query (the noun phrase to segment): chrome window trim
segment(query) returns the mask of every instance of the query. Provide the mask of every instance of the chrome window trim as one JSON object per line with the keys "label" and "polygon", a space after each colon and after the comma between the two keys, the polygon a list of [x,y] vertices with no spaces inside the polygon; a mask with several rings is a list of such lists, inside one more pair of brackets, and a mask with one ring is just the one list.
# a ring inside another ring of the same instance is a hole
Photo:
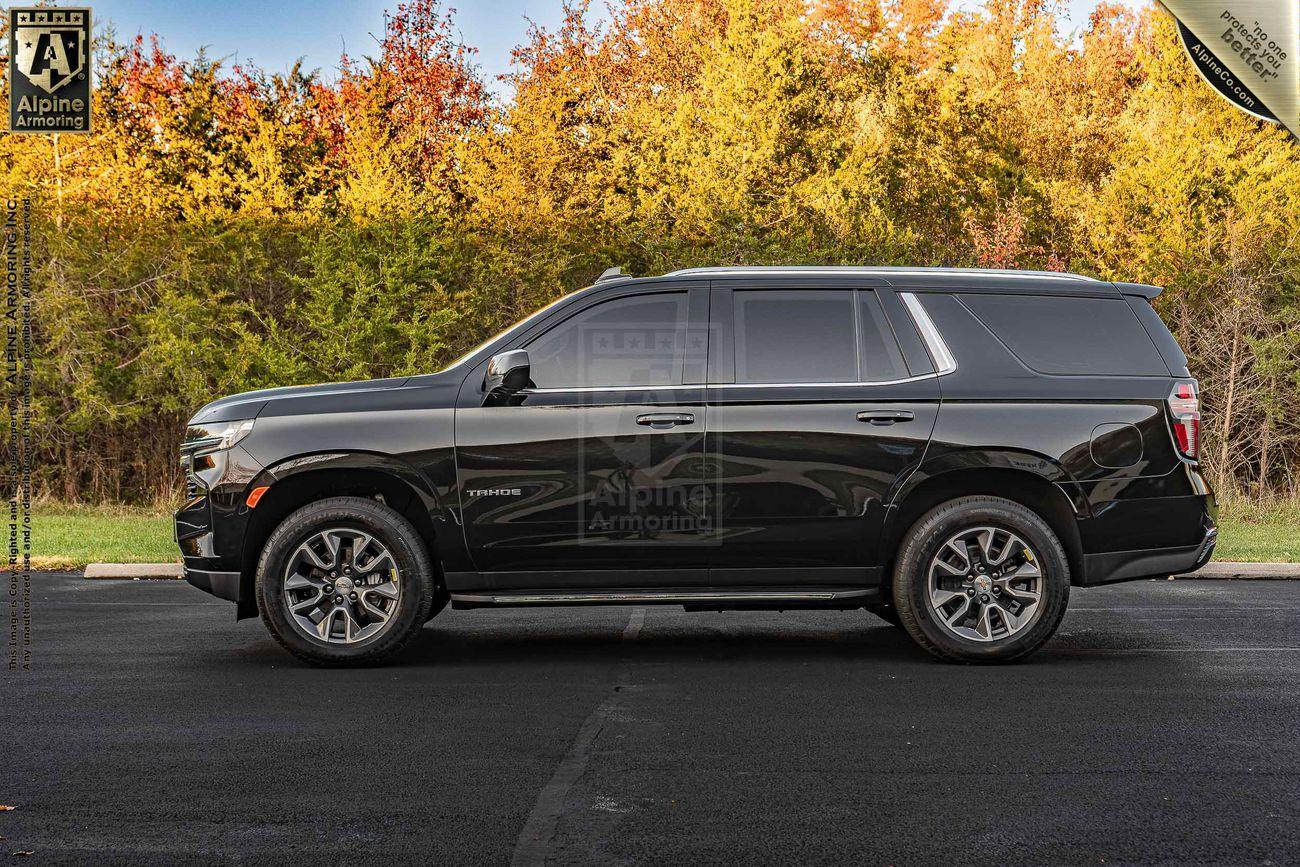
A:
{"label": "chrome window trim", "polygon": [[936,375],[942,376],[954,372],[957,368],[957,363],[938,330],[921,303],[913,293],[899,292],[898,296],[907,308],[930,352],[937,369]]}
{"label": "chrome window trim", "polygon": [[[929,379],[952,371],[948,370],[941,373],[929,373],[891,380],[865,381],[749,383],[703,383],[680,385],[639,385],[559,388],[529,388],[520,390],[517,394],[548,394],[672,390],[734,388],[841,388],[897,385]],[[952,370],[956,370],[955,363]]]}
{"label": "chrome window trim", "polygon": [[534,394],[594,393],[601,392],[668,390],[699,389],[706,388],[704,384],[683,385],[679,384],[669,384],[667,385],[637,385],[615,386],[563,387],[533,388],[525,388],[516,393],[525,395]]}
{"label": "chrome window trim", "polygon": [[895,385],[935,378],[937,374],[933,373],[928,373],[899,379],[872,381],[802,382],[754,383],[720,383],[709,386],[715,388],[784,388],[815,387],[819,388],[879,386]]}

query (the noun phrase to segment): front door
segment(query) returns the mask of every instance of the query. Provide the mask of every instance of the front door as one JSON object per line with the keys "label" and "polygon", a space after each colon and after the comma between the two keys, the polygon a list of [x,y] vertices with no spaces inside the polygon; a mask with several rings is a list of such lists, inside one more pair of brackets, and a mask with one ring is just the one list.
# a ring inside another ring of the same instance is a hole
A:
{"label": "front door", "polygon": [[678,284],[659,289],[602,293],[521,346],[530,354],[532,386],[503,406],[487,405],[477,372],[463,386],[456,417],[456,456],[463,523],[468,549],[485,585],[504,590],[577,587],[679,586],[705,583],[712,502],[702,489],[708,409],[703,386],[708,296],[705,287]]}
{"label": "front door", "polygon": [[[885,505],[896,486],[919,464],[937,418],[939,393],[935,370],[910,320],[890,322],[881,300],[907,317],[888,291],[769,279],[713,290],[711,313],[715,344],[710,361],[710,461],[717,464],[717,549],[714,578],[717,583],[750,584],[784,580],[806,583],[854,583],[875,578],[881,555],[876,548]],[[895,328],[913,329],[895,337]]]}

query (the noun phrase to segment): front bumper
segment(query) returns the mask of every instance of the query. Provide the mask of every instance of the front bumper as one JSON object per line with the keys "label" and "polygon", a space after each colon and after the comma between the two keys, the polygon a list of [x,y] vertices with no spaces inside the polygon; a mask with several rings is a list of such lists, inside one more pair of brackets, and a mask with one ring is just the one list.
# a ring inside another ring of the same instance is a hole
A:
{"label": "front bumper", "polygon": [[197,588],[219,598],[238,603],[241,602],[241,574],[237,572],[198,570],[185,566],[183,575],[186,581]]}
{"label": "front bumper", "polygon": [[228,450],[196,456],[186,454],[181,457],[187,480],[187,500],[174,515],[174,536],[181,553],[185,578],[190,584],[215,596],[237,602],[237,617],[253,616],[256,612],[251,594],[240,574],[243,555],[243,543],[249,512],[244,500],[248,486],[262,467],[239,444]]}

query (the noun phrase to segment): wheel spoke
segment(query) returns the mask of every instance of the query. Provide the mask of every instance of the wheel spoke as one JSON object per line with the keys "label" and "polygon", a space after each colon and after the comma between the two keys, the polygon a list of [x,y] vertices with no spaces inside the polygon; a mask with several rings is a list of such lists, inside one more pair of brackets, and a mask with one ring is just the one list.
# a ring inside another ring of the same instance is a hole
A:
{"label": "wheel spoke", "polygon": [[327,641],[331,638],[333,623],[339,612],[339,608],[335,607],[327,611],[324,617],[316,627],[317,632],[319,637]]}
{"label": "wheel spoke", "polygon": [[[340,540],[337,535],[330,533],[320,533],[303,544],[299,549],[299,553],[305,554],[314,566],[322,570],[329,570],[335,568],[338,564]],[[328,554],[328,559],[324,559],[316,550],[316,543],[320,543]]]}
{"label": "wheel spoke", "polygon": [[964,600],[962,604],[953,614],[945,616],[945,622],[950,627],[954,627],[963,621],[969,612],[971,605],[971,601],[969,597],[963,597]]}
{"label": "wheel spoke", "polygon": [[387,621],[391,615],[390,613],[372,603],[368,593],[360,595],[360,605],[367,613],[372,616],[374,621],[382,623]]}
{"label": "wheel spoke", "polygon": [[999,566],[1006,562],[1012,553],[1019,547],[1023,547],[1023,544],[1015,535],[1007,533],[1006,538],[1000,549],[996,557],[989,556],[989,565],[994,566]]}
{"label": "wheel spoke", "polygon": [[937,609],[943,608],[954,599],[959,597],[966,598],[966,594],[958,591],[952,591],[941,589],[936,589],[931,591],[931,599]]}
{"label": "wheel spoke", "polygon": [[291,612],[298,616],[305,611],[309,613],[318,606],[319,603],[323,601],[325,597],[323,592],[318,592],[315,596],[300,602],[292,604],[290,608]]}
{"label": "wheel spoke", "polygon": [[365,594],[375,593],[389,599],[395,599],[399,597],[400,589],[396,582],[390,579],[384,583],[371,586],[367,586],[363,589]]}
{"label": "wheel spoke", "polygon": [[957,554],[964,565],[963,571],[968,570],[971,564],[969,553],[965,545],[959,543],[955,538],[947,543],[946,548]]}
{"label": "wheel spoke", "polygon": [[360,532],[356,532],[353,543],[350,548],[348,556],[345,561],[346,565],[353,567],[357,572],[363,571],[359,564],[360,558],[362,554],[372,541],[372,537],[368,534]]}
{"label": "wheel spoke", "polygon": [[287,578],[284,585],[286,590],[300,590],[318,587],[322,584],[319,580],[313,580],[311,577],[296,573]]}
{"label": "wheel spoke", "polygon": [[935,566],[946,571],[949,575],[958,576],[963,576],[969,571],[969,566],[963,568],[955,567],[944,560],[940,559],[935,561]]}
{"label": "wheel spoke", "polygon": [[1032,562],[1026,561],[1014,570],[1011,577],[1015,579],[1037,578],[1041,576],[1041,572],[1038,566]]}
{"label": "wheel spoke", "polygon": [[1025,599],[1036,602],[1041,598],[1041,594],[1037,589],[1018,588],[1009,583],[1003,588],[1003,592],[1007,593],[1019,599]]}
{"label": "wheel spoke", "polygon": [[1003,622],[1006,626],[1009,634],[1014,633],[1020,628],[1022,619],[1031,615],[1032,611],[1027,613],[1025,607],[1022,607],[1019,614],[1012,613],[1003,601],[999,600],[997,604],[999,615]]}
{"label": "wheel spoke", "polygon": [[381,564],[387,564],[388,569],[393,568],[394,564],[391,554],[385,549],[381,549],[380,553],[376,555],[371,559],[363,563],[359,562],[356,563],[356,569],[360,572],[369,572],[382,571]]}

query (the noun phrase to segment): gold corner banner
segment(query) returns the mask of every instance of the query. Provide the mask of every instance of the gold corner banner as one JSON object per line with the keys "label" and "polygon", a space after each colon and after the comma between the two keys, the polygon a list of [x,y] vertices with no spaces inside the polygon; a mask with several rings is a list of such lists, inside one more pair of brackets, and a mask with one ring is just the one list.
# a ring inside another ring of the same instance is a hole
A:
{"label": "gold corner banner", "polygon": [[1198,73],[1223,97],[1254,116],[1281,124],[1300,139],[1300,0],[1161,0],[1177,20],[1181,40]]}

